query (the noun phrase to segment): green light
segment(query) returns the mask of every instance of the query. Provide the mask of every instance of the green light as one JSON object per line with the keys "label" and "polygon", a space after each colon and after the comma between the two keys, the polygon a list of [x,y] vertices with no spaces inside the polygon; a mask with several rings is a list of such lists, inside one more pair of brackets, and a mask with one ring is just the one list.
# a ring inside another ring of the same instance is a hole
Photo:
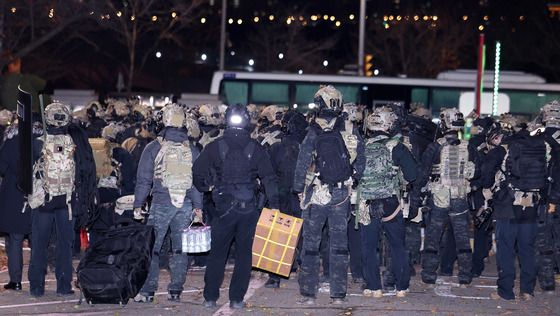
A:
{"label": "green light", "polygon": [[499,89],[500,67],[500,60],[501,48],[501,44],[498,40],[496,43],[495,56],[494,78],[493,100],[492,105],[492,115],[497,117],[498,113],[498,95]]}

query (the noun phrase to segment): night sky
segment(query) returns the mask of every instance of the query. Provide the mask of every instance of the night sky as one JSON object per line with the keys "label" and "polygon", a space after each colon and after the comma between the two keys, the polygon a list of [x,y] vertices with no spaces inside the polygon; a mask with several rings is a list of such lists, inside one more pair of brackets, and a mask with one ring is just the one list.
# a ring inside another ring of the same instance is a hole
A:
{"label": "night sky", "polygon": [[[478,34],[485,33],[489,62],[492,55],[495,41],[501,41],[503,51],[502,68],[506,70],[520,70],[537,74],[552,82],[560,82],[560,63],[556,62],[560,51],[560,19],[550,9],[548,1],[495,0],[425,1],[392,0],[388,1],[367,1],[366,52],[374,55],[374,66],[384,76],[434,77],[440,71],[458,68],[475,69]],[[228,0],[226,69],[240,70],[318,73],[334,73],[357,62],[359,0],[313,1],[278,0],[260,1]],[[176,27],[153,47],[159,33],[148,28],[142,32],[136,50],[138,59],[135,68],[133,90],[156,92],[207,92],[212,74],[218,67],[221,1],[215,0],[213,4],[207,0],[197,5],[189,14],[185,27]],[[70,25],[51,39],[23,56],[23,71],[37,74],[49,81],[53,88],[94,89],[102,93],[115,90],[119,71],[126,77],[129,67],[129,56],[126,43],[119,34],[105,24],[105,15],[94,11],[92,15]],[[29,8],[26,0],[2,1],[4,43],[3,48],[17,53],[39,37],[62,23],[89,2],[74,0],[59,1],[59,5],[72,4],[77,10],[64,14],[62,7],[52,8],[52,1],[37,0],[34,13],[38,15],[32,40],[29,25]],[[171,19],[173,0],[164,0],[148,14],[148,27],[165,24]],[[98,3],[109,2],[119,11],[123,3],[146,2],[142,0],[115,1],[99,0]],[[99,8],[115,21],[117,17],[113,9]],[[126,8],[122,7],[121,18],[126,18]],[[15,34],[21,34],[19,42],[14,40]],[[145,63],[141,66],[141,57],[145,55]],[[249,68],[249,59],[255,63]],[[322,66],[327,59],[328,67]]]}

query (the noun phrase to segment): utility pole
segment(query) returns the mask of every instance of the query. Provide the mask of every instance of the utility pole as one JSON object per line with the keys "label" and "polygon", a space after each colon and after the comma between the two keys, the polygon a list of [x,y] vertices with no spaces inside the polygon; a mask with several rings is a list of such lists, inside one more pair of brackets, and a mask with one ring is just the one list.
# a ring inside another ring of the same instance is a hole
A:
{"label": "utility pole", "polygon": [[358,72],[360,76],[364,76],[364,62],[365,28],[365,24],[366,0],[360,0],[359,26],[359,36],[358,59]]}
{"label": "utility pole", "polygon": [[221,25],[220,46],[220,51],[219,70],[222,71],[225,69],[225,59],[226,29],[227,7],[227,0],[222,0],[222,8]]}

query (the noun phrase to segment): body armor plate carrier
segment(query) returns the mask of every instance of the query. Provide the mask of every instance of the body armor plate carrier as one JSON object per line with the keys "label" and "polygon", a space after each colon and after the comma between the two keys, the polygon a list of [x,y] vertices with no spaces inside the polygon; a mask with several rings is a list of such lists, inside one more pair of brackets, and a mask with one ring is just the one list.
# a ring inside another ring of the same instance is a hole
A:
{"label": "body armor plate carrier", "polygon": [[441,145],[440,158],[440,163],[433,166],[432,171],[432,181],[430,184],[430,189],[433,195],[436,206],[441,207],[449,207],[450,199],[461,198],[465,198],[470,190],[470,186],[468,180],[474,176],[475,167],[473,162],[469,161],[467,142],[462,141],[457,145],[450,145],[445,138],[440,138],[437,142]]}
{"label": "body armor plate carrier", "polygon": [[155,159],[154,166],[154,178],[162,181],[162,186],[168,188],[172,204],[179,209],[183,206],[187,190],[191,188],[193,179],[192,172],[192,166],[193,160],[191,148],[188,142],[180,143],[163,140],[158,138],[161,148]]}

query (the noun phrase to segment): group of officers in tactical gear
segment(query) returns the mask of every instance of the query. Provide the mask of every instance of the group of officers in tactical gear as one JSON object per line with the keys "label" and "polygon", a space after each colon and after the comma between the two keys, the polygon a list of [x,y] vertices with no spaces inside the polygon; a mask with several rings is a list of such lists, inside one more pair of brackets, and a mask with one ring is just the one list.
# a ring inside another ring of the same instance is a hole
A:
{"label": "group of officers in tactical gear", "polygon": [[[133,217],[155,227],[156,236],[148,278],[135,300],[139,302],[151,302],[157,289],[161,255],[169,256],[168,300],[180,300],[189,264],[188,255],[182,252],[182,232],[194,221],[207,221],[212,227],[211,249],[206,259],[204,307],[215,308],[231,248],[236,263],[229,288],[230,307],[242,309],[251,276],[251,249],[260,210],[266,206],[303,219],[302,237],[293,269],[297,270],[302,304],[314,304],[321,281],[320,271],[329,288],[333,305],[345,303],[349,264],[354,281],[362,283],[364,297],[381,298],[384,291],[394,291],[397,297],[406,297],[415,264],[422,264],[421,278],[424,283],[435,284],[438,275],[452,275],[455,259],[458,264],[458,281],[465,286],[482,274],[495,232],[498,277],[496,298],[514,299],[515,257],[520,261],[520,299],[532,299],[537,277],[543,292],[555,291],[554,275],[560,266],[560,220],[555,208],[560,200],[560,104],[555,101],[546,104],[533,122],[524,125],[508,114],[496,119],[476,117],[470,131],[472,138],[466,141],[464,115],[454,108],[442,108],[437,125],[427,109],[413,104],[408,114],[401,105],[393,104],[368,109],[352,104],[344,104],[341,93],[331,85],[321,87],[315,95],[316,110],[305,114],[271,105],[259,111],[255,105],[230,105],[227,109],[211,105],[189,108],[169,103],[157,115],[136,103],[110,100],[107,106],[94,102],[73,116],[67,106],[56,102],[45,108],[45,133],[36,128],[33,194],[21,199],[19,213],[30,218],[32,251],[29,274],[31,296],[44,296],[48,244],[54,224],[56,233],[56,262],[57,294],[72,294],[72,248],[76,240],[75,230],[87,224],[91,240],[112,224],[116,199],[134,193]],[[8,143],[17,136],[12,125],[5,132],[0,162],[2,177],[10,180],[13,146]],[[11,269],[8,289],[21,289],[20,253],[10,252]],[[282,278],[272,273],[264,286],[277,289]],[[21,234],[10,234],[10,241],[23,239]],[[421,248],[421,226],[425,229],[423,252]],[[166,234],[171,242],[170,250],[164,246]]]}

